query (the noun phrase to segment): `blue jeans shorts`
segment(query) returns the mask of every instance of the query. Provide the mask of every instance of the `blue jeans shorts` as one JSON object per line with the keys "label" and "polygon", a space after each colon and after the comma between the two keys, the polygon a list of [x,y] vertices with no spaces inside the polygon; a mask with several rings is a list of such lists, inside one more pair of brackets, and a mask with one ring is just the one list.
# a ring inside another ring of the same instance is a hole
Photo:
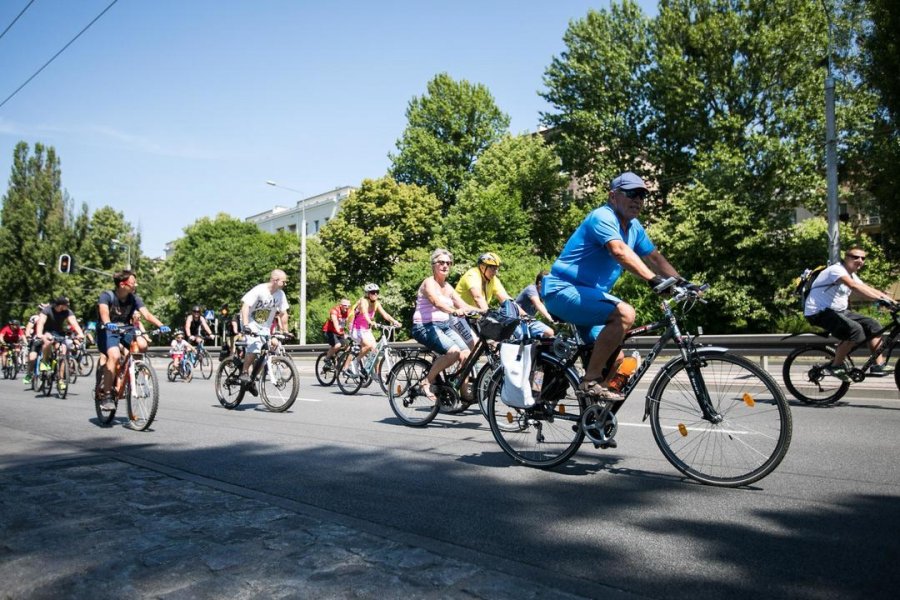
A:
{"label": "blue jeans shorts", "polygon": [[617,297],[593,287],[586,287],[565,283],[543,298],[544,303],[550,313],[563,320],[576,326],[580,334],[586,343],[593,343],[601,332],[611,314],[621,300]]}
{"label": "blue jeans shorts", "polygon": [[462,350],[466,350],[468,346],[461,336],[453,329],[449,321],[436,322],[419,324],[414,324],[411,330],[412,337],[418,342],[427,348],[439,354],[445,354],[453,349]]}

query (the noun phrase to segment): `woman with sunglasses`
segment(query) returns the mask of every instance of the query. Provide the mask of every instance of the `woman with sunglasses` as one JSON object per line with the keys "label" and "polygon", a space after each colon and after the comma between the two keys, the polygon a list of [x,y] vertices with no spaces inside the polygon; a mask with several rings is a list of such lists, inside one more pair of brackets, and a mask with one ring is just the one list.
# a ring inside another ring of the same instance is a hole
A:
{"label": "woman with sunglasses", "polygon": [[624,401],[623,395],[608,388],[608,381],[616,370],[610,369],[609,377],[603,378],[603,371],[612,354],[623,343],[625,332],[635,321],[635,311],[632,306],[609,293],[623,271],[627,270],[654,287],[662,283],[664,277],[678,277],[677,271],[655,247],[637,217],[649,192],[642,178],[631,172],[625,172],[612,180],[606,204],[592,211],[573,233],[543,282],[541,297],[549,312],[576,326],[586,342],[593,342],[594,346],[580,391],[599,400]]}
{"label": "woman with sunglasses", "polygon": [[[848,310],[850,293],[855,292],[864,298],[893,304],[894,300],[891,296],[864,283],[857,274],[864,264],[867,251],[857,246],[853,246],[845,252],[843,261],[829,266],[821,271],[812,284],[804,308],[804,315],[809,323],[824,328],[841,341],[835,348],[835,354],[831,366],[827,369],[830,374],[843,381],[850,381],[849,375],[843,367],[844,361],[852,349],[866,339],[873,354],[879,348],[882,340],[878,333],[883,328],[876,320]],[[893,368],[886,365],[883,354],[871,369],[871,375],[881,376],[893,373]]]}
{"label": "woman with sunglasses", "polygon": [[470,353],[467,343],[451,326],[451,315],[462,316],[470,312],[480,312],[478,308],[466,303],[455,289],[446,281],[453,263],[453,255],[447,249],[438,248],[431,255],[431,263],[432,275],[424,280],[418,289],[411,333],[415,340],[438,355],[421,385],[423,393],[431,400],[436,400],[430,388],[439,373],[456,362],[463,363]]}
{"label": "woman with sunglasses", "polygon": [[347,322],[352,323],[350,336],[352,340],[360,344],[360,352],[350,369],[351,374],[359,374],[361,370],[360,365],[364,364],[364,357],[376,347],[376,341],[371,331],[376,311],[380,314],[383,319],[399,327],[400,323],[386,312],[379,300],[380,288],[376,283],[369,283],[364,286],[364,296],[355,303],[348,313]]}

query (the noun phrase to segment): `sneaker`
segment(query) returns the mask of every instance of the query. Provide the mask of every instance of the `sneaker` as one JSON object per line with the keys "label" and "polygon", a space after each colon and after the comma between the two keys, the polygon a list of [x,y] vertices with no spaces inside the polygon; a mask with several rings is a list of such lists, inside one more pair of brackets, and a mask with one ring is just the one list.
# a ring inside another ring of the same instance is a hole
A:
{"label": "sneaker", "polygon": [[597,380],[591,381],[584,381],[580,384],[576,393],[588,396],[596,400],[617,401],[624,401],[625,397],[621,393],[604,387]]}
{"label": "sneaker", "polygon": [[23,381],[24,385],[26,386],[30,386],[32,382],[32,375],[33,374],[29,373],[24,376]]}
{"label": "sneaker", "polygon": [[247,384],[251,383],[251,378],[249,374],[247,373],[241,373],[239,379],[242,384]]}
{"label": "sneaker", "polygon": [[606,442],[598,444],[599,449],[613,449],[617,448],[617,441],[613,438],[609,438]]}
{"label": "sneaker", "polygon": [[870,376],[880,377],[889,375],[894,373],[895,368],[886,364],[881,365],[873,365],[870,369]]}
{"label": "sneaker", "polygon": [[67,384],[65,381],[61,380],[57,382],[57,387],[60,392],[64,392],[67,388]]}
{"label": "sneaker", "polygon": [[844,382],[850,382],[851,380],[846,370],[843,366],[826,366],[824,370],[826,373]]}
{"label": "sneaker", "polygon": [[112,398],[112,396],[108,394],[101,402],[100,405],[101,410],[111,411],[115,409],[116,405]]}
{"label": "sneaker", "polygon": [[334,364],[334,362],[333,358],[325,358],[324,362],[324,366],[327,368],[333,368]]}
{"label": "sneaker", "polygon": [[39,367],[39,371],[44,372],[50,371],[52,369],[51,368],[50,364],[42,360],[40,363]]}

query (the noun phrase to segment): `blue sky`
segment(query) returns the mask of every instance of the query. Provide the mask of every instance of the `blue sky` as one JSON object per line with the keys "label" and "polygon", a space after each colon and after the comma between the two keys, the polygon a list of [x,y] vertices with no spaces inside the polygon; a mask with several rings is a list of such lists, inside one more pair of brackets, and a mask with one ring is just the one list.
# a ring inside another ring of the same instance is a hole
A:
{"label": "blue sky", "polygon": [[[385,175],[389,157],[406,124],[405,111],[411,97],[423,94],[427,82],[438,72],[488,86],[501,110],[510,115],[512,132],[534,131],[547,104],[538,96],[545,68],[564,48],[561,40],[570,20],[582,18],[590,8],[608,8],[609,1],[555,0],[347,1],[335,3],[294,0],[121,0],[0,110],[0,192],[5,192],[16,142],[54,145],[61,159],[63,186],[78,206],[86,202],[91,211],[109,204],[141,230],[145,255],[161,256],[165,245],[198,218],[223,212],[241,218],[281,205],[292,205],[302,196],[264,184],[268,179],[311,195]],[[0,41],[0,103],[110,4],[111,0],[36,0]],[[0,0],[0,33],[27,6],[29,0]],[[656,14],[656,0],[641,0],[645,13]]]}

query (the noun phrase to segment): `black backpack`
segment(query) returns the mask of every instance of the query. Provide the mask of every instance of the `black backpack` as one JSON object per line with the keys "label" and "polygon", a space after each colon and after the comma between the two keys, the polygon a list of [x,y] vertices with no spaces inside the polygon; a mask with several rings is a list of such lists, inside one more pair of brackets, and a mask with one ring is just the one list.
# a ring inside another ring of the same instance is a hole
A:
{"label": "black backpack", "polygon": [[804,309],[805,303],[813,287],[814,282],[820,274],[828,266],[824,265],[820,265],[812,269],[806,268],[801,274],[798,279],[795,280],[796,284],[795,289],[792,295],[797,296],[801,313]]}

